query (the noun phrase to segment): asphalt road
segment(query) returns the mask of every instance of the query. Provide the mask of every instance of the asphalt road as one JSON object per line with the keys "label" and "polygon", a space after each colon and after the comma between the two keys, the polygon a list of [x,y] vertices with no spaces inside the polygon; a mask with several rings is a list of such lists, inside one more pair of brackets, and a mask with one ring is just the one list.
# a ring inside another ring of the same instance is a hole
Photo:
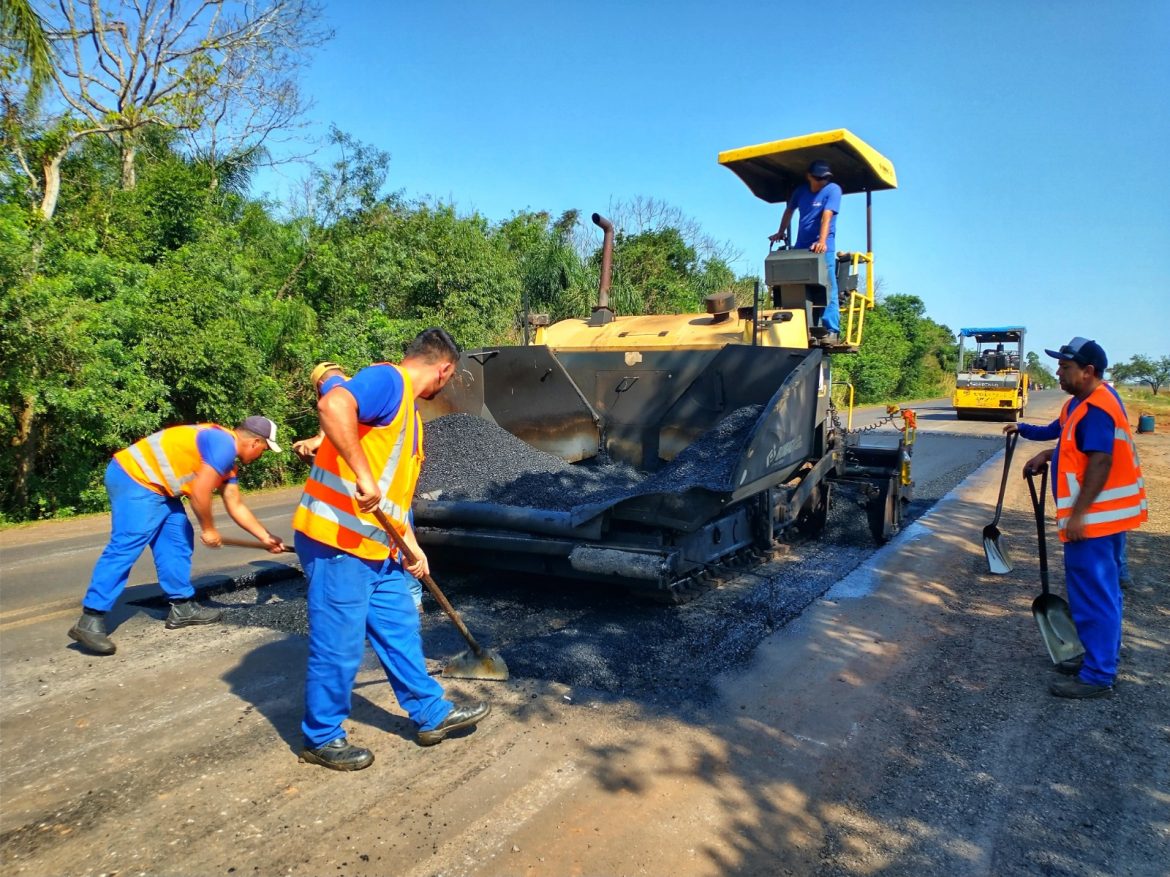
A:
{"label": "asphalt road", "polygon": [[[109,535],[109,515],[93,515],[71,520],[47,522],[0,531],[0,630],[26,624],[49,613],[64,618],[73,612],[79,604],[96,561]],[[193,567],[193,580],[198,590],[223,586],[225,579],[280,578],[290,566],[296,566],[295,555],[276,556],[256,550],[227,547],[214,551],[197,544]],[[927,484],[946,474],[974,466],[976,459],[970,456],[971,445],[961,441],[925,442],[915,454],[914,469],[917,483]],[[908,405],[918,412],[919,434],[952,433],[956,435],[996,437],[1001,434],[1002,424],[991,422],[957,422],[946,399],[931,399]],[[298,487],[247,495],[246,501],[266,527],[291,542],[291,514],[301,494]],[[146,552],[133,569],[123,603],[147,600],[161,595],[151,558]],[[1027,419],[1043,423],[1054,417],[1065,395],[1058,391],[1034,392]],[[860,430],[885,416],[884,406],[866,406],[855,409],[851,427]],[[215,510],[224,534],[247,538],[247,534],[235,528],[217,500]]]}
{"label": "asphalt road", "polygon": [[[350,776],[296,763],[305,657],[303,578],[210,592],[205,599],[225,606],[225,625],[166,632],[163,606],[138,591],[115,618],[116,656],[88,656],[67,641],[61,611],[25,592],[25,609],[0,621],[0,733],[15,744],[1,767],[0,862],[6,875],[127,874],[455,875],[664,874],[691,877],[737,874],[900,875],[1157,874],[1170,838],[1165,833],[1164,657],[1170,648],[1151,585],[1130,592],[1139,627],[1129,633],[1125,687],[1113,702],[1058,704],[1043,691],[1051,671],[1028,612],[1037,582],[1022,484],[1013,478],[1002,527],[1016,549],[1017,575],[988,577],[978,536],[995,503],[997,460],[950,490],[1002,447],[999,424],[948,424],[943,409],[925,407],[915,465],[918,521],[878,552],[847,502],[835,509],[825,539],[791,545],[685,607],[645,606],[616,593],[477,571],[441,577],[477,636],[504,652],[513,675],[506,684],[442,680],[452,700],[491,699],[495,711],[481,726],[434,747],[421,748],[374,661],[359,671],[347,733],[377,753],[373,767]],[[463,644],[433,606],[423,619],[424,649],[433,673]],[[82,538],[91,521],[25,529],[36,538]],[[1134,560],[1150,572],[1165,543],[1134,541]],[[1051,416],[1062,399],[1055,395],[1032,413]]]}

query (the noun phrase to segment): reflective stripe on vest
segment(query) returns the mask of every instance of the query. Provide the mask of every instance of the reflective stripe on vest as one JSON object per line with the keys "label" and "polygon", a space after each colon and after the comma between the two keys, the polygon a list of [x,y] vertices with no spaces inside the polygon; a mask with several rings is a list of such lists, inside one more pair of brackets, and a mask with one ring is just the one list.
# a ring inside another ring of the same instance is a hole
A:
{"label": "reflective stripe on vest", "polygon": [[[294,514],[293,529],[313,539],[365,559],[382,560],[391,555],[390,539],[372,515],[359,510],[355,498],[357,491],[356,476],[327,437],[319,448],[301,500]],[[403,381],[403,400],[390,423],[379,426],[359,424],[358,432],[360,445],[382,497],[380,507],[402,536],[406,533],[409,510],[422,462],[422,423],[415,406],[412,384],[406,372],[396,366],[390,366],[397,370]]]}
{"label": "reflective stripe on vest", "polygon": [[[169,427],[154,433],[115,454],[114,457],[133,480],[157,493],[171,497],[190,495],[191,485],[203,463],[197,444],[199,434],[208,429],[220,429],[235,438],[235,432],[215,424],[195,424]],[[223,479],[231,477],[235,469]]]}
{"label": "reflective stripe on vest", "polygon": [[1069,412],[1071,401],[1063,407],[1060,417],[1062,435],[1057,461],[1057,476],[1055,483],[1058,527],[1061,539],[1067,541],[1066,529],[1082,491],[1083,480],[1088,463],[1088,455],[1077,448],[1075,442],[1076,427],[1083,418],[1090,403],[1109,415],[1114,423],[1114,439],[1110,469],[1105,484],[1082,516],[1087,538],[1110,535],[1135,528],[1148,518],[1148,503],[1136,448],[1120,404],[1103,383],[1073,411]]}

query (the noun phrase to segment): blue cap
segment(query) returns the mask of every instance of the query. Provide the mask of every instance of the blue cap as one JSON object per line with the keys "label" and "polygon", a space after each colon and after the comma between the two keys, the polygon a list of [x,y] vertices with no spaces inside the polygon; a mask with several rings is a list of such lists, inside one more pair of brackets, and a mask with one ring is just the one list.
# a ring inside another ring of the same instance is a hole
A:
{"label": "blue cap", "polygon": [[819,179],[831,178],[833,175],[829,165],[826,161],[820,160],[816,160],[811,163],[806,172],[813,177]]}
{"label": "blue cap", "polygon": [[1083,367],[1090,365],[1094,366],[1098,377],[1103,376],[1108,364],[1107,354],[1097,342],[1078,336],[1062,346],[1056,351],[1045,349],[1046,354],[1058,360],[1070,360]]}

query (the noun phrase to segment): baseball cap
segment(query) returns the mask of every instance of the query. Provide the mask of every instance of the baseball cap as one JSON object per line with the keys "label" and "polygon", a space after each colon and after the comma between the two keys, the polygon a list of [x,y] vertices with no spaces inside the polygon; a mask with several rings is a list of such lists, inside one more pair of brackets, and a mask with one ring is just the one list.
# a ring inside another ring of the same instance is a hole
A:
{"label": "baseball cap", "polygon": [[335,362],[325,361],[316,365],[311,372],[310,377],[311,385],[315,387],[327,371],[336,370],[343,371],[343,367]]}
{"label": "baseball cap", "polygon": [[270,450],[280,453],[282,449],[275,441],[277,429],[276,424],[268,418],[258,415],[248,416],[240,425],[240,428],[252,432],[265,439]]}
{"label": "baseball cap", "polygon": [[1102,376],[1108,365],[1108,361],[1105,351],[1097,342],[1078,336],[1061,346],[1057,351],[1045,349],[1046,354],[1056,359],[1067,359],[1075,362],[1082,367],[1090,365],[1094,366],[1098,376]]}
{"label": "baseball cap", "polygon": [[821,179],[833,177],[829,164],[823,160],[816,160],[811,163],[807,169],[807,173],[815,178]]}

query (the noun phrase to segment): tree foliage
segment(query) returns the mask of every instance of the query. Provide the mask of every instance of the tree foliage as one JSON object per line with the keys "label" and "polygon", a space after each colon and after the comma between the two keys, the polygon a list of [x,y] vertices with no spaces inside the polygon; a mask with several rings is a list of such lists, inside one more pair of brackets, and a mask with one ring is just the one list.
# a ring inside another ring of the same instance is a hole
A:
{"label": "tree foliage", "polygon": [[1150,387],[1153,395],[1157,396],[1161,388],[1170,382],[1170,356],[1163,356],[1158,359],[1143,355],[1134,355],[1128,362],[1116,364],[1111,368],[1111,374],[1114,381],[1126,383],[1137,383],[1144,384]]}

